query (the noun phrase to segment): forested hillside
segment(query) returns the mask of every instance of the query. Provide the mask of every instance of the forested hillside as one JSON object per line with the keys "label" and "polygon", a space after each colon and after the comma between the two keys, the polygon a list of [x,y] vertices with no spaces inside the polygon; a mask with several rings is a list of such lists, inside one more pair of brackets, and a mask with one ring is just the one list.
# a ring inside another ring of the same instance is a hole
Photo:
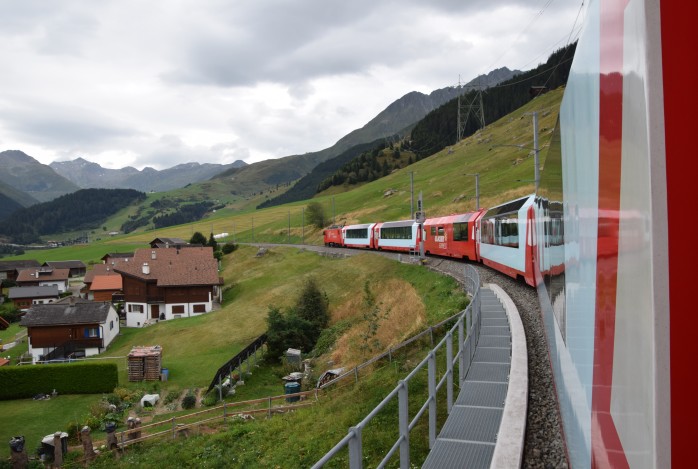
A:
{"label": "forested hillside", "polygon": [[346,184],[353,185],[365,182],[370,182],[388,175],[395,169],[400,169],[415,162],[414,154],[410,152],[402,152],[398,145],[387,145],[384,143],[369,151],[363,152],[360,156],[345,164],[331,176],[322,181],[317,188],[318,193],[330,187]]}
{"label": "forested hillside", "polygon": [[256,208],[262,208],[269,207],[300,200],[309,199],[313,197],[317,191],[320,184],[348,162],[356,158],[364,152],[380,146],[385,148],[385,139],[381,138],[371,142],[357,145],[345,151],[336,157],[321,163],[315,167],[312,171],[297,181],[297,183],[287,191],[280,195],[262,203]]}
{"label": "forested hillside", "polygon": [[0,235],[6,237],[9,241],[20,244],[39,242],[40,236],[86,229],[91,229],[97,227],[111,215],[134,202],[144,200],[146,196],[144,193],[129,189],[84,189],[73,193],[62,196],[49,202],[39,204],[16,211],[0,225]]}
{"label": "forested hillside", "polygon": [[[574,43],[551,54],[546,63],[486,90],[482,97],[485,121],[486,124],[493,122],[519,108],[532,98],[531,86],[543,86],[551,90],[566,84],[576,47]],[[457,128],[458,99],[456,98],[431,112],[413,128],[409,149],[415,152],[417,159],[431,155],[456,142]],[[473,116],[469,117],[463,133],[463,138],[472,135],[480,128],[480,122]],[[478,91],[472,91],[461,96],[461,103],[475,102]]]}
{"label": "forested hillside", "polygon": [[0,220],[2,220],[17,210],[21,209],[23,207],[19,203],[5,195],[0,192]]}

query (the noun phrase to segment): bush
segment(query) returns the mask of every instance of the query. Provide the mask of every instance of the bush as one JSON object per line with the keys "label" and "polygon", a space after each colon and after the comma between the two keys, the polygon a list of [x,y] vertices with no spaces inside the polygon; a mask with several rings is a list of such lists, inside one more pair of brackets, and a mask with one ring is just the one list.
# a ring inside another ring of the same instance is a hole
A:
{"label": "bush", "polygon": [[181,405],[183,409],[191,409],[195,407],[196,405],[196,397],[191,390],[189,390],[183,399]]}
{"label": "bush", "polygon": [[0,400],[5,400],[31,397],[41,393],[48,394],[54,389],[60,394],[82,394],[111,393],[118,384],[118,374],[117,365],[113,363],[79,363],[75,364],[61,364],[15,367],[0,367],[0,395]]}
{"label": "bush", "polygon": [[201,403],[205,406],[213,406],[217,404],[218,402],[218,391],[216,390],[212,390],[212,392],[208,393],[204,398]]}
{"label": "bush", "polygon": [[180,392],[179,390],[171,389],[165,397],[163,404],[166,405],[170,404],[178,400],[180,396]]}
{"label": "bush", "polygon": [[227,243],[223,245],[222,250],[223,254],[229,254],[235,251],[238,247],[238,245],[233,243]]}
{"label": "bush", "polygon": [[11,304],[9,304],[0,310],[0,316],[8,322],[11,323],[18,322],[20,319],[22,313],[21,310],[15,307]]}

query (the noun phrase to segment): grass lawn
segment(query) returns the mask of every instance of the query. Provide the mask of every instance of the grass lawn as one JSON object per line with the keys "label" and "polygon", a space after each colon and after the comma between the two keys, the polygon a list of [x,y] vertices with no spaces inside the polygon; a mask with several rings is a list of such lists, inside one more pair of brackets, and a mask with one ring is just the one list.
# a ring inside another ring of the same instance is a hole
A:
{"label": "grass lawn", "polygon": [[[12,364],[14,364],[16,359],[28,350],[28,344],[25,334],[24,337],[12,348],[0,352],[0,356],[10,359]],[[26,331],[26,329],[22,327],[17,323],[12,323],[8,329],[4,331],[0,331],[0,340],[2,344],[7,344],[16,340],[17,335]]]}
{"label": "grass lawn", "polygon": [[0,453],[0,459],[8,458],[10,454],[8,442],[14,436],[25,436],[27,453],[32,455],[43,437],[58,431],[64,431],[70,422],[85,416],[89,407],[100,399],[102,395],[59,395],[55,399],[35,401],[31,399],[0,401]]}

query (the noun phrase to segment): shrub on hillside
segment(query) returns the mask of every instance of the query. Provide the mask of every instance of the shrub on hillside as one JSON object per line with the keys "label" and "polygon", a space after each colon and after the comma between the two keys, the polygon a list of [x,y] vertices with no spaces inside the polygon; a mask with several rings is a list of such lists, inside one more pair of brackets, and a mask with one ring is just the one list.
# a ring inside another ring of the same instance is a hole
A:
{"label": "shrub on hillside", "polygon": [[235,251],[238,247],[238,245],[233,243],[225,243],[222,248],[223,255],[224,254],[229,254]]}
{"label": "shrub on hillside", "polygon": [[196,397],[192,391],[193,390],[189,390],[183,399],[181,405],[183,409],[191,409],[195,407],[196,405]]}

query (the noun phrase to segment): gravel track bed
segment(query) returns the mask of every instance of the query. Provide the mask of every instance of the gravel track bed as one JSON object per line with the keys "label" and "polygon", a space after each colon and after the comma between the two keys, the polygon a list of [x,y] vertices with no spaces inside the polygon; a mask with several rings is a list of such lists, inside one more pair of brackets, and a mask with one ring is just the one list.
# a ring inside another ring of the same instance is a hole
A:
{"label": "gravel track bed", "polygon": [[[554,389],[553,378],[546,339],[536,290],[482,265],[472,264],[478,270],[482,284],[497,283],[511,297],[520,314],[526,336],[529,373],[528,407],[523,460],[522,468],[564,469],[568,467],[558,407]],[[427,266],[433,270],[449,275],[463,285],[463,263],[447,259],[429,258]],[[373,251],[356,250],[305,245],[298,248],[324,253],[332,256],[345,257]],[[409,255],[384,252],[378,253],[397,260],[399,255],[403,261],[411,259]]]}

